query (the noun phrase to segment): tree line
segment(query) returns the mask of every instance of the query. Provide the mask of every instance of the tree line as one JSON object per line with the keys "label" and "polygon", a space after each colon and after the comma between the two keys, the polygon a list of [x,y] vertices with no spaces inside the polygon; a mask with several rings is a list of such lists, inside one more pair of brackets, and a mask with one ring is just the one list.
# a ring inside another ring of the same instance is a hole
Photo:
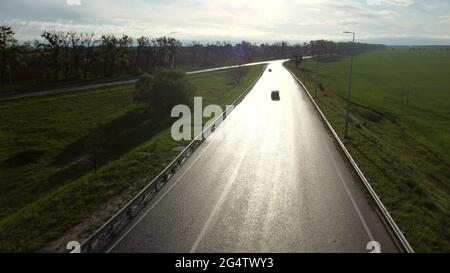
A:
{"label": "tree line", "polygon": [[119,36],[108,34],[97,36],[93,33],[85,33],[54,31],[43,31],[39,40],[19,44],[11,27],[7,26],[0,26],[0,79],[2,88],[28,85],[34,87],[51,83],[98,79],[125,76],[139,75],[145,72],[153,71],[157,67],[173,68],[180,65],[188,66],[197,68],[227,64],[235,64],[256,61],[290,58],[297,58],[301,56],[314,55],[359,53],[376,49],[384,48],[384,46],[357,43],[354,47],[351,43],[339,43],[323,40],[292,44],[285,41],[270,43],[255,44],[247,41],[233,44],[227,41],[221,41],[205,43],[197,42],[184,43],[172,37],[159,37],[155,38],[144,36],[135,39],[125,34]]}

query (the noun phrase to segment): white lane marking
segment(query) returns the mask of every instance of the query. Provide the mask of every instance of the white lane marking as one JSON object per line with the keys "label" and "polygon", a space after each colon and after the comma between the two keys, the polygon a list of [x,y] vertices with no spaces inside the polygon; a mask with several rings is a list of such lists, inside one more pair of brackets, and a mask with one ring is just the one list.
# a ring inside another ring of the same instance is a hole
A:
{"label": "white lane marking", "polygon": [[370,239],[370,241],[374,241],[373,235],[372,234],[366,222],[357,205],[353,197],[350,192],[346,183],[342,175],[332,154],[328,145],[329,144],[325,145],[327,149],[332,162],[335,169],[344,187],[348,197],[349,197],[354,208],[357,213],[362,224],[367,234]]}
{"label": "white lane marking", "polygon": [[[238,160],[237,166],[234,167],[233,172],[226,183],[225,187],[222,192],[219,198],[207,220],[198,236],[197,236],[196,240],[191,248],[190,253],[195,253],[200,243],[205,235],[215,216],[221,208],[224,202],[226,197],[230,191],[232,186],[236,179],[240,169],[248,150],[249,145],[251,138],[246,136],[243,148],[240,152],[240,156]],[[255,123],[252,123],[249,128],[254,130],[256,127]],[[256,86],[251,90],[257,90]],[[245,109],[244,107],[240,109]]]}
{"label": "white lane marking", "polygon": [[173,189],[184,176],[197,162],[202,156],[210,146],[213,142],[211,141],[197,157],[192,163],[191,165],[186,168],[186,169],[168,189],[152,204],[136,222],[120,237],[119,238],[106,252],[108,253],[112,251],[133,229],[141,222],[143,218],[145,218],[150,211],[159,204],[160,201]]}
{"label": "white lane marking", "polygon": [[198,247],[199,244],[203,238],[212,222],[213,219],[218,212],[221,208],[224,202],[226,197],[230,191],[233,184],[236,179],[243,161],[245,155],[246,154],[242,153],[243,154],[240,158],[238,164],[234,169],[232,174],[229,178],[225,187],[219,199],[213,209],[211,213],[203,227],[200,233],[197,237],[190,251],[190,253],[194,253]]}

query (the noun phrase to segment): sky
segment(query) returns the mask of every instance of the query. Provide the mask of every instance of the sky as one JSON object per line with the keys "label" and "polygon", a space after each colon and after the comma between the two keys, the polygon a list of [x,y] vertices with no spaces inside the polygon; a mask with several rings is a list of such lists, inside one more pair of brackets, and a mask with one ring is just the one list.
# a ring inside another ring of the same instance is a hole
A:
{"label": "sky", "polygon": [[450,45],[450,0],[238,0],[60,0],[0,0],[0,25],[12,26],[18,39],[22,41],[38,39],[42,30],[54,30],[84,32],[94,32],[98,34],[113,34],[120,35],[124,33],[136,37],[144,35],[152,37],[163,36],[172,36],[185,42],[194,41],[208,42],[217,40],[234,42],[244,40],[255,42],[269,42],[285,40],[291,43],[322,39],[341,41],[351,39],[344,31],[355,31],[357,41],[398,45]]}

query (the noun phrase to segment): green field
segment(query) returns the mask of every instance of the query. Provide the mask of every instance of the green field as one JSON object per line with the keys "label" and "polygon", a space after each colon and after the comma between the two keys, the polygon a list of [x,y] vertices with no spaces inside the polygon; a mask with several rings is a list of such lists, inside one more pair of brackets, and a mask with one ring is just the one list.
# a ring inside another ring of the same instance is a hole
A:
{"label": "green field", "polygon": [[[133,85],[125,85],[63,94],[22,99],[0,103],[0,252],[15,251],[58,250],[65,246],[55,243],[49,247],[49,243],[68,233],[81,239],[109,217],[163,169],[179,152],[181,146],[187,144],[174,141],[170,135],[170,119],[153,119],[147,110],[133,103]],[[255,66],[250,68],[239,84],[232,83],[229,71],[225,71],[188,76],[196,91],[195,96],[204,96],[204,103],[212,103],[223,105],[233,102],[256,78],[263,66]],[[97,170],[87,155],[90,151],[85,144],[94,138],[99,147]],[[149,179],[141,179],[144,175]]]}
{"label": "green field", "polygon": [[[350,137],[347,147],[372,184],[416,251],[450,251],[450,101],[450,52],[429,49],[424,51],[415,51],[404,49],[376,51],[355,56],[354,63],[351,116],[349,131]],[[340,136],[344,135],[344,117],[348,84],[348,75],[349,59],[342,57],[333,57],[320,61],[319,66],[319,87],[316,101]],[[310,60],[301,65],[299,70],[291,63],[286,64],[306,85],[313,96],[315,94],[313,80],[315,76],[316,66]]]}

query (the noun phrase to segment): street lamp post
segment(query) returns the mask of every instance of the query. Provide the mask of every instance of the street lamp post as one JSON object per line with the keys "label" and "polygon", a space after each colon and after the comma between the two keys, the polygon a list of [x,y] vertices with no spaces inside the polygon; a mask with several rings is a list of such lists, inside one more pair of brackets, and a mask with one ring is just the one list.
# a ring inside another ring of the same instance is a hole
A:
{"label": "street lamp post", "polygon": [[345,120],[345,126],[344,139],[348,139],[348,128],[349,118],[349,114],[351,103],[351,98],[352,78],[352,73],[353,59],[353,55],[355,40],[355,32],[345,31],[343,32],[347,34],[352,34],[353,38],[352,42],[352,46],[350,54],[351,55],[349,73],[349,83],[348,87],[347,104]]}
{"label": "street lamp post", "polygon": [[315,83],[315,93],[314,97],[317,98],[318,81],[319,75],[319,63],[317,55],[315,58],[316,64],[316,68]]}

